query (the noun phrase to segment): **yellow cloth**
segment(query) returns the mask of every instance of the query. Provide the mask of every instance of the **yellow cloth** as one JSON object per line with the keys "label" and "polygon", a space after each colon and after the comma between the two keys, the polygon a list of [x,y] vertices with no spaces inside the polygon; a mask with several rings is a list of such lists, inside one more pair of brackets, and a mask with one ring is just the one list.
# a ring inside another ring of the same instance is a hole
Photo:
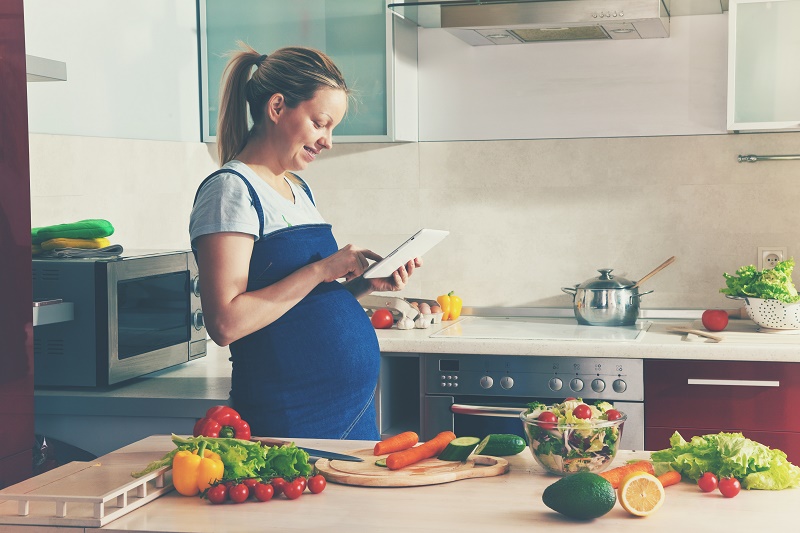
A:
{"label": "yellow cloth", "polygon": [[41,243],[41,250],[49,250],[65,248],[71,248],[94,249],[104,248],[110,246],[111,242],[105,237],[100,238],[86,239],[64,238],[57,238],[48,240]]}
{"label": "yellow cloth", "polygon": [[41,254],[43,250],[39,244],[32,244],[32,255],[36,255]]}

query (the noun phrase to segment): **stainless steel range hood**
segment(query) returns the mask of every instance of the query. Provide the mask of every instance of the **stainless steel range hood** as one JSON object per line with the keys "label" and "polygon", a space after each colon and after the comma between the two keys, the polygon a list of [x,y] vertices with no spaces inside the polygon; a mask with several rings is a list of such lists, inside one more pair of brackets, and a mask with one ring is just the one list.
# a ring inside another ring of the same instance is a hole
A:
{"label": "stainless steel range hood", "polygon": [[424,2],[399,2],[388,5],[394,12],[426,28],[442,28],[474,46],[498,44],[514,44],[555,41],[662,38],[669,37],[670,0],[439,0]]}

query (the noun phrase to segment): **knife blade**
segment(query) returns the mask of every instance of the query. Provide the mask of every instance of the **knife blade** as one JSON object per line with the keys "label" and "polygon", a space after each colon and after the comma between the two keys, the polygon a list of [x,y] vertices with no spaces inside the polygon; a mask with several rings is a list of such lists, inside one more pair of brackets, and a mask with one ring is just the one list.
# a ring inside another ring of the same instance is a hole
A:
{"label": "knife blade", "polygon": [[[322,458],[326,459],[347,461],[356,462],[363,462],[362,458],[344,454],[301,446],[295,445],[296,447],[303,450],[312,457]],[[265,445],[274,446],[281,446],[290,444],[293,442],[278,439],[259,437],[252,437],[251,440]]]}

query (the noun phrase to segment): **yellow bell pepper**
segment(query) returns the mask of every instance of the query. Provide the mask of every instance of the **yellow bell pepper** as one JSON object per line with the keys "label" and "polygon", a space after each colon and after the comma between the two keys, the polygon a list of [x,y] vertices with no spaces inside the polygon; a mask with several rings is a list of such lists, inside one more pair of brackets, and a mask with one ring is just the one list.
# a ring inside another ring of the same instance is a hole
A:
{"label": "yellow bell pepper", "polygon": [[447,294],[437,297],[437,301],[442,309],[443,315],[441,320],[454,320],[460,317],[463,303],[461,298],[456,295],[453,290]]}
{"label": "yellow bell pepper", "polygon": [[181,494],[187,496],[193,496],[207,489],[213,483],[223,478],[224,464],[219,455],[205,449],[207,443],[201,442],[198,450],[194,451],[184,450],[177,452],[173,458],[172,469],[172,479],[174,488]]}

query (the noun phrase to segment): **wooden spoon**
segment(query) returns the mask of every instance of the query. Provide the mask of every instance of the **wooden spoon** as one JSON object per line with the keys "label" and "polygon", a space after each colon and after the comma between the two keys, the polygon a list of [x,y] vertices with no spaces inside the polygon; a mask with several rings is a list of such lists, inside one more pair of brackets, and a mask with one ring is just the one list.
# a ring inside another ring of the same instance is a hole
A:
{"label": "wooden spoon", "polygon": [[672,256],[664,262],[649,273],[647,274],[634,284],[631,288],[636,288],[642,283],[647,280],[666,267],[675,261],[675,256]]}
{"label": "wooden spoon", "polygon": [[703,337],[707,338],[716,342],[722,342],[724,339],[724,337],[710,333],[706,331],[701,330],[688,327],[668,327],[667,330],[669,332],[674,332],[692,334]]}

